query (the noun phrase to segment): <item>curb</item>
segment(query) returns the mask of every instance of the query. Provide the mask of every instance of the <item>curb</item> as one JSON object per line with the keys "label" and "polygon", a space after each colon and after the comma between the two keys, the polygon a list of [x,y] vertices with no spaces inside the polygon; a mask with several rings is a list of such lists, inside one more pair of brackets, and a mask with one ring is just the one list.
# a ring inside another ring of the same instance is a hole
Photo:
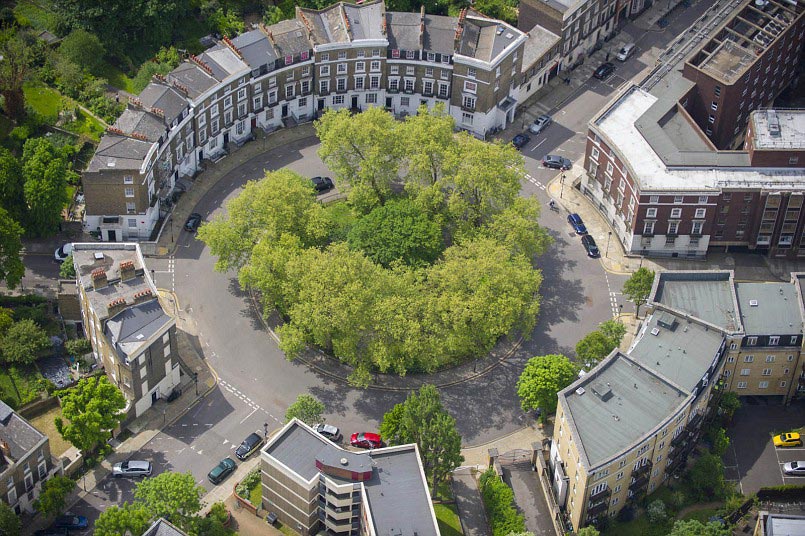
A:
{"label": "curb", "polygon": [[[445,382],[432,385],[438,388],[445,388],[457,385],[486,376],[496,368],[508,360],[520,347],[524,339],[521,334],[513,343],[511,348],[505,352],[501,357],[484,369],[465,378]],[[314,371],[337,381],[345,385],[354,386],[344,377],[322,368],[317,365],[303,356],[299,356],[293,361],[299,361]],[[252,302],[253,310],[257,313],[261,323],[273,339],[279,343],[280,339],[276,333],[268,324],[260,313],[257,304],[256,298],[252,289],[249,289],[249,295]],[[394,387],[375,384],[370,384],[362,389],[389,392],[409,392],[416,389],[416,387]],[[326,358],[333,359],[329,356],[318,349],[314,350]]]}

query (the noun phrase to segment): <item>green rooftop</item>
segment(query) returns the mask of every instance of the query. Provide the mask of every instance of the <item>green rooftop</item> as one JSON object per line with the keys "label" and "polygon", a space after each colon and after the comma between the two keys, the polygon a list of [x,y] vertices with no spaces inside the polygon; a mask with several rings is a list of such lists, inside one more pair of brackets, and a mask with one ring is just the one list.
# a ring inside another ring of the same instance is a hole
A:
{"label": "green rooftop", "polygon": [[740,309],[741,318],[747,335],[796,335],[802,332],[802,320],[796,288],[793,283],[772,282],[774,283],[736,283],[736,292]]}

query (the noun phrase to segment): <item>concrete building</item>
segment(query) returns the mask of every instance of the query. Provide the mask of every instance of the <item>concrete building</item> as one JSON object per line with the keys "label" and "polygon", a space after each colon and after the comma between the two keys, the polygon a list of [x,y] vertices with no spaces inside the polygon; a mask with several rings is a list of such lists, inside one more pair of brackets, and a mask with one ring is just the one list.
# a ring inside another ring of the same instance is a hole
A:
{"label": "concrete building", "polygon": [[418,450],[415,444],[358,452],[346,450],[324,438],[302,422],[294,419],[283,427],[261,450],[261,462],[264,510],[277,514],[280,521],[305,536],[325,531],[329,534],[376,536],[392,534],[407,536],[436,536],[440,534]]}
{"label": "concrete building", "polygon": [[[701,258],[711,249],[757,251],[773,256],[795,258],[804,256],[802,203],[805,180],[805,110],[756,109],[769,103],[789,83],[801,55],[805,26],[805,3],[765,2],[763,11],[747,0],[725,15],[715,37],[693,50],[681,71],[670,66],[649,76],[642,85],[632,85],[621,91],[614,101],[590,121],[581,188],[607,220],[628,254],[654,256]],[[743,38],[738,45],[733,27],[754,28],[746,19],[759,14],[779,22],[781,29],[765,46]],[[741,150],[732,150],[735,135],[743,139]]]}
{"label": "concrete building", "polygon": [[805,533],[805,516],[776,513],[772,513],[767,511],[761,511],[758,516],[757,523],[752,536],[785,536]]}
{"label": "concrete building", "polygon": [[[456,122],[456,127],[483,138],[492,128],[503,128],[512,122],[520,97],[526,34],[509,25],[467,9],[457,17],[387,12],[382,0],[356,5],[339,3],[322,10],[296,9],[296,18],[251,30],[231,39],[224,39],[197,56],[191,56],[166,76],[156,76],[138,97],[129,100],[127,109],[103,137],[82,179],[86,201],[84,228],[106,241],[140,241],[154,238],[170,207],[172,194],[186,187],[185,179],[197,173],[204,161],[222,158],[233,144],[239,146],[253,138],[253,128],[270,131],[313,119],[326,109],[384,107],[399,117],[415,113],[420,106],[444,105]],[[533,88],[546,82],[545,68],[532,53],[531,77],[539,76]]]}
{"label": "concrete building", "polygon": [[580,62],[606,40],[610,38],[616,27],[618,10],[618,0],[521,0],[519,5],[518,28],[530,32],[536,25],[561,37],[561,59],[558,66],[558,71]]}
{"label": "concrete building", "polygon": [[91,342],[96,363],[103,367],[110,381],[121,389],[129,404],[126,410],[129,418],[139,417],[159,398],[167,397],[180,382],[181,367],[177,349],[175,320],[163,310],[158,298],[157,290],[146,268],[139,246],[134,243],[105,244],[99,243],[75,243],[73,251],[84,330]]}
{"label": "concrete building", "polygon": [[40,494],[44,482],[52,476],[61,473],[61,466],[51,455],[48,437],[35,428],[26,420],[0,400],[0,480],[3,484],[1,497],[17,514],[34,512],[33,503]]}
{"label": "concrete building", "polygon": [[554,495],[575,528],[600,522],[604,516],[614,516],[627,504],[633,503],[662,484],[668,477],[682,471],[698,437],[701,425],[724,391],[734,391],[740,396],[768,396],[782,403],[805,392],[805,370],[802,356],[803,306],[800,274],[792,274],[792,283],[737,283],[729,271],[697,271],[689,272],[661,272],[656,275],[645,320],[627,353],[616,351],[560,393],[549,458]]}

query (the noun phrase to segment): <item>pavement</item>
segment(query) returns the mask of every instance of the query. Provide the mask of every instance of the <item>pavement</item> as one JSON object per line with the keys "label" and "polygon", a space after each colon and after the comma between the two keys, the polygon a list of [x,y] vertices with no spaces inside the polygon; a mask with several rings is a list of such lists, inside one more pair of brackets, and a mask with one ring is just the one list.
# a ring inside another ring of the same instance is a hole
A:
{"label": "pavement", "polygon": [[452,488],[464,536],[492,536],[482,500],[476,479],[477,469],[473,467],[463,467],[454,471],[452,479]]}

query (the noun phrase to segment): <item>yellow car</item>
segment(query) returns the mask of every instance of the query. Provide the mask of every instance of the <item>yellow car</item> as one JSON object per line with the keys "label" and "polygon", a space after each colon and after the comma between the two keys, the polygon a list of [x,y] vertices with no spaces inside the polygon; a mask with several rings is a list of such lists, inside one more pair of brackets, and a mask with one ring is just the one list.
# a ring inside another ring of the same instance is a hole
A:
{"label": "yellow car", "polygon": [[800,434],[796,432],[788,432],[773,437],[773,443],[775,447],[797,447],[802,445],[802,440]]}

